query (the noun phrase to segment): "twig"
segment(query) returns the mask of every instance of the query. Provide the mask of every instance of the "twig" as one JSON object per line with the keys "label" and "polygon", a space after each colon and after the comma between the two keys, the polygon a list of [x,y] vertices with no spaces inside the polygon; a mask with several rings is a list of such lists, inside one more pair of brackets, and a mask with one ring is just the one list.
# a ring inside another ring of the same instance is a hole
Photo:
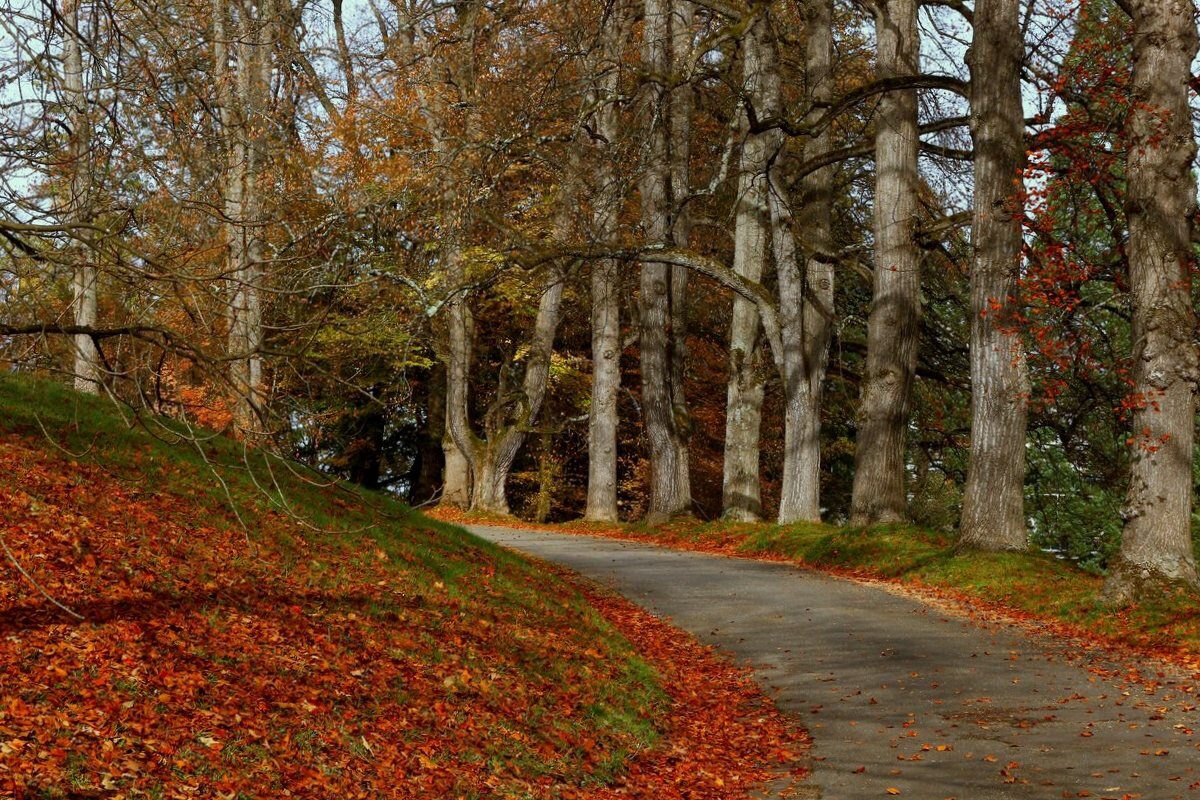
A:
{"label": "twig", "polygon": [[85,621],[84,617],[53,597],[24,569],[8,546],[2,534],[0,534],[0,545],[11,564],[45,599],[73,618],[79,621]]}

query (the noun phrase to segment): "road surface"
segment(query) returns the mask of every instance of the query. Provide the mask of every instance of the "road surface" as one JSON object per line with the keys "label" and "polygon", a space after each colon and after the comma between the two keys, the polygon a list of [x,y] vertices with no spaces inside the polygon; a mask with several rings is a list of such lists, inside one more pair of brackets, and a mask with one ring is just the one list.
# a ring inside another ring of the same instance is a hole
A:
{"label": "road surface", "polygon": [[471,526],[470,531],[493,542],[566,566],[605,584],[752,668],[783,710],[797,713],[813,737],[813,773],[806,796],[837,800],[897,796],[924,800],[1079,797],[1156,800],[1200,797],[1200,700],[1200,689],[1188,676],[1164,675],[1154,687],[1110,673],[1114,665],[1088,653],[1064,653],[1065,642],[996,626],[986,628],[897,593],[787,565],[676,551],[605,538]]}

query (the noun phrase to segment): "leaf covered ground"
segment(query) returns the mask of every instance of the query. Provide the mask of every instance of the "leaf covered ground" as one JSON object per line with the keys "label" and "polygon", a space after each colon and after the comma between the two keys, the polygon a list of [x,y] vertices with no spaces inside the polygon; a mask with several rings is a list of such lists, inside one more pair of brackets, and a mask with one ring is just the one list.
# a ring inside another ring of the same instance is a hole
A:
{"label": "leaf covered ground", "polygon": [[851,578],[883,581],[981,619],[1034,624],[1036,629],[1132,656],[1150,655],[1182,666],[1200,675],[1200,597],[1184,589],[1169,590],[1156,599],[1116,610],[1101,601],[1102,578],[1046,553],[989,553],[960,551],[953,535],[909,525],[883,525],[870,528],[801,523],[783,526],[761,523],[702,522],[686,518],[664,525],[573,523],[552,526],[478,517],[453,510],[437,509],[440,519],[620,538],[709,553],[790,562]]}
{"label": "leaf covered ground", "polygon": [[0,380],[0,538],[27,578],[4,556],[0,586],[0,796],[23,798],[141,797],[484,798],[734,798],[781,770],[794,770],[806,740],[756,689],[748,674],[638,609],[375,496],[346,491],[224,440],[180,441],[177,428],[151,419],[128,425],[100,403],[43,383]]}

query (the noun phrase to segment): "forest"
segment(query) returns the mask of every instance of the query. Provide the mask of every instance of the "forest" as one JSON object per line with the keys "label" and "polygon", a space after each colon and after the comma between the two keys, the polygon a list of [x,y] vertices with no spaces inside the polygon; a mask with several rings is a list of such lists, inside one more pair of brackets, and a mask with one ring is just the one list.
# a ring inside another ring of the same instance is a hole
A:
{"label": "forest", "polygon": [[1196,322],[1196,8],[1178,0],[400,0],[5,0],[0,26],[0,358],[4,371],[57,378],[137,412],[173,417],[201,442],[214,430],[403,501],[541,521],[715,519],[869,525],[902,521],[956,533],[961,551],[1041,549],[1106,576],[1105,597],[1120,604],[1174,583],[1199,588],[1193,515],[1195,398],[1200,369]]}

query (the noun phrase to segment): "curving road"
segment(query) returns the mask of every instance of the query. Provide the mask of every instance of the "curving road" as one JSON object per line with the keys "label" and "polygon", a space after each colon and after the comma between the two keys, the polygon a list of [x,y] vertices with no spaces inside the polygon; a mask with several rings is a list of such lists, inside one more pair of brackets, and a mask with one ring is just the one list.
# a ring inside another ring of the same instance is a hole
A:
{"label": "curving road", "polygon": [[785,565],[674,551],[611,539],[473,526],[469,530],[486,539],[568,567],[616,588],[624,595],[755,668],[782,708],[798,714],[813,736],[813,775],[806,796],[837,800],[898,796],[926,800],[1079,797],[1156,800],[1200,797],[1200,691],[1194,681],[1163,675],[1154,686],[1126,681],[1086,653],[1065,654],[1063,641],[1033,637],[1001,627],[985,628],[888,591]]}

